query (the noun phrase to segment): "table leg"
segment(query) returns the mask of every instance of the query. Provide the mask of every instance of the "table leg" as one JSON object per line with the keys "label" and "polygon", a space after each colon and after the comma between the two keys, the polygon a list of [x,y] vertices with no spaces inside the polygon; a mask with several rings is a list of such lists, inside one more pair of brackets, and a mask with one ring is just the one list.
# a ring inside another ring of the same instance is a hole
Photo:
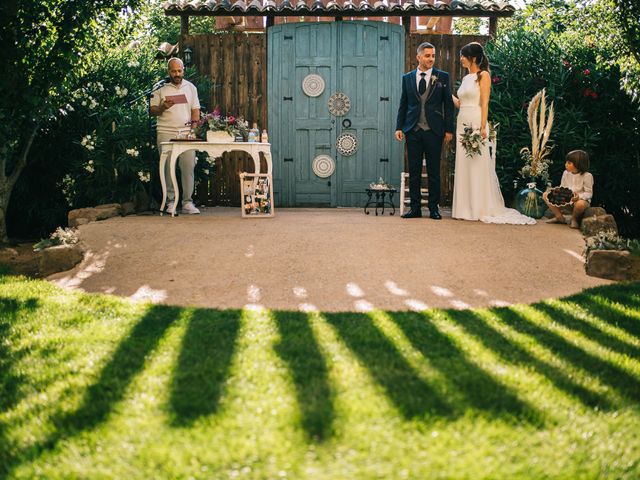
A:
{"label": "table leg", "polygon": [[394,215],[395,213],[395,206],[393,202],[394,193],[396,193],[392,191],[390,192],[389,193],[389,202],[392,209],[392,211],[390,214],[390,215]]}
{"label": "table leg", "polygon": [[174,191],[174,201],[172,217],[175,217],[179,200],[179,191],[177,181],[176,171],[177,155],[174,154],[174,150],[172,150],[170,157],[170,169],[171,179]]}
{"label": "table leg", "polygon": [[263,152],[267,165],[267,174],[272,175],[272,157],[270,152]]}
{"label": "table leg", "polygon": [[159,167],[159,173],[162,190],[162,201],[160,207],[160,215],[162,216],[164,211],[167,195],[167,188],[165,176],[165,166],[166,162],[171,150],[163,150],[160,156]]}
{"label": "table leg", "polygon": [[372,202],[372,192],[368,191],[370,192],[366,192],[368,196],[368,199],[364,207],[364,210],[365,214],[369,215],[369,213],[368,208]]}

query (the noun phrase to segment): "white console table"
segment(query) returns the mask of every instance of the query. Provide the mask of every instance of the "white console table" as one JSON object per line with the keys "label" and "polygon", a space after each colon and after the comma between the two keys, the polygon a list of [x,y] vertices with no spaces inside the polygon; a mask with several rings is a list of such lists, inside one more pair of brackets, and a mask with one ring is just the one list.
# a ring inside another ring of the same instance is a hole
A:
{"label": "white console table", "polygon": [[[167,185],[165,175],[165,164],[168,158],[170,165],[171,180],[175,193],[174,206],[172,216],[175,216],[179,199],[179,192],[175,170],[177,161],[179,155],[187,151],[192,150],[202,151],[215,158],[221,157],[223,153],[231,151],[242,151],[248,153],[254,161],[255,174],[265,173],[272,176],[272,160],[270,147],[270,143],[248,142],[240,142],[214,143],[202,141],[174,141],[172,142],[163,142],[159,165],[160,177],[163,195],[162,202],[160,207],[161,215],[164,210],[167,197]],[[259,153],[263,153],[267,164],[267,172],[261,172]]]}

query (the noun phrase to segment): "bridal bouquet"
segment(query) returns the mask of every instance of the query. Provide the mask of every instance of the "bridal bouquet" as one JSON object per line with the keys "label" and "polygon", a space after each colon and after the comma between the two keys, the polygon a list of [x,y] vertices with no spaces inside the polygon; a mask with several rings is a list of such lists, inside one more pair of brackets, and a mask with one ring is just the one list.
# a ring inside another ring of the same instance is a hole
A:
{"label": "bridal bouquet", "polygon": [[481,150],[481,146],[485,143],[480,132],[480,129],[474,129],[471,125],[463,124],[464,128],[463,132],[460,136],[460,142],[466,153],[468,157],[472,157],[480,154]]}

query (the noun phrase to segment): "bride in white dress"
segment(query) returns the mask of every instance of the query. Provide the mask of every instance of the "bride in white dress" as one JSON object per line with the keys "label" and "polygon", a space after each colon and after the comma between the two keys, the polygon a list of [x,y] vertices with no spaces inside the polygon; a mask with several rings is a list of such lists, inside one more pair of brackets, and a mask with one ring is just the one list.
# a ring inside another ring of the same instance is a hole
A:
{"label": "bride in white dress", "polygon": [[[481,45],[475,42],[464,46],[461,50],[461,63],[469,72],[463,79],[458,92],[458,98],[453,97],[454,104],[459,108],[456,132],[457,143],[456,152],[452,217],[458,219],[480,221],[487,223],[510,224],[536,224],[535,220],[518,212],[514,209],[506,208],[495,170],[495,152],[491,155],[487,140],[489,131],[488,126],[488,109],[491,83],[488,60]],[[479,129],[485,142],[480,149],[480,153],[469,157],[461,144],[461,138],[465,125]]]}

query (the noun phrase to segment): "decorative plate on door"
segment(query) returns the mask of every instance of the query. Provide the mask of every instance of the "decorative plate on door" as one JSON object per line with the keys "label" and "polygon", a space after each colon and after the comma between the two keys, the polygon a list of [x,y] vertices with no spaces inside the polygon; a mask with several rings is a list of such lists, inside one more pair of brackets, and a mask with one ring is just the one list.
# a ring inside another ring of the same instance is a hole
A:
{"label": "decorative plate on door", "polygon": [[323,92],[325,88],[325,84],[324,80],[320,75],[314,74],[309,74],[303,79],[302,86],[303,91],[307,96],[312,97],[316,97],[320,96]]}
{"label": "decorative plate on door", "polygon": [[349,97],[343,93],[338,92],[331,95],[328,101],[328,108],[330,113],[335,116],[342,116],[346,114],[350,109],[351,103]]}
{"label": "decorative plate on door", "polygon": [[324,154],[316,156],[312,162],[312,169],[315,175],[321,178],[325,178],[330,177],[334,173],[335,169],[335,163],[332,157]]}
{"label": "decorative plate on door", "polygon": [[336,147],[339,153],[344,156],[351,156],[357,152],[358,145],[357,138],[353,134],[347,133],[342,133],[338,138],[336,142]]}

